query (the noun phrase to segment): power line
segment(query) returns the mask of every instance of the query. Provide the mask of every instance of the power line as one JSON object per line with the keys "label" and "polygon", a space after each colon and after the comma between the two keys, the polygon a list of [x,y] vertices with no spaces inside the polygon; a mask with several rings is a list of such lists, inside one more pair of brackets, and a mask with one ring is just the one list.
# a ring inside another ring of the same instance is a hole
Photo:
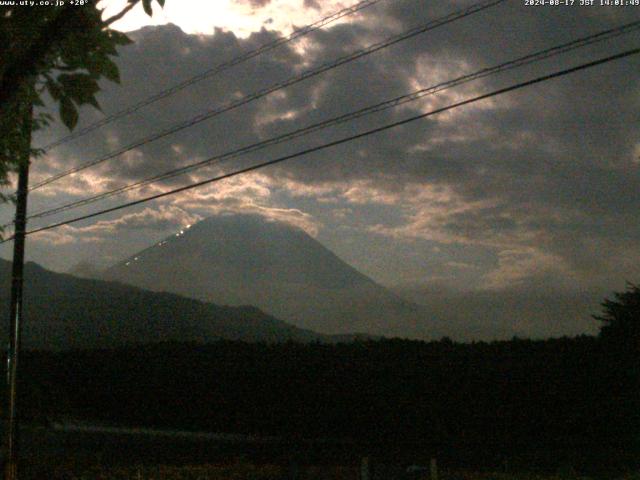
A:
{"label": "power line", "polygon": [[207,159],[184,166],[105,192],[30,215],[27,219],[42,218],[96,202],[158,181],[175,177],[194,170],[278,144],[333,126],[399,106],[471,81],[527,65],[580,48],[617,37],[631,32],[640,28],[640,20],[626,24],[517,58],[492,67],[488,67],[466,75],[400,96],[345,114],[259,142],[223,153]]}
{"label": "power line", "polygon": [[[238,170],[181,187],[92,213],[28,231],[27,235],[33,234],[67,225],[144,203],[212,183],[217,182],[295,158],[313,153],[375,134],[447,111],[536,84],[620,59],[640,53],[640,47],[559,71],[506,87],[421,114],[417,115],[379,127],[317,146]],[[0,242],[1,243],[11,240],[13,236]]]}
{"label": "power line", "polygon": [[287,36],[279,38],[272,42],[267,43],[230,60],[217,65],[196,75],[176,84],[124,109],[107,116],[100,120],[79,130],[57,140],[43,147],[43,151],[48,151],[62,144],[72,141],[114,121],[127,116],[151,104],[175,94],[184,89],[201,81],[215,76],[235,66],[317,30],[342,18],[374,5],[383,0],[364,0],[351,6],[338,11],[313,23],[294,31]]}
{"label": "power line", "polygon": [[84,164],[52,176],[32,186],[29,190],[34,190],[55,181],[121,155],[133,149],[195,125],[213,117],[234,109],[270,94],[337,67],[368,55],[425,32],[489,8],[507,0],[490,0],[477,3],[467,8],[452,13],[439,19],[431,21],[424,25],[419,26],[365,48],[326,63],[314,69],[309,70],[266,88],[220,107],[200,114],[188,120],[172,126],[155,134],[134,142],[116,151]]}
{"label": "power line", "polygon": [[52,176],[32,186],[29,190],[34,190],[65,177],[119,156],[133,149],[147,144],[177,132],[191,127],[206,120],[235,109],[241,106],[280,90],[338,67],[431,30],[474,14],[506,1],[507,0],[485,0],[463,9],[409,30],[380,42],[375,43],[367,47],[307,71],[237,100],[195,116],[188,120],[172,126],[128,145],[116,151],[86,163]]}

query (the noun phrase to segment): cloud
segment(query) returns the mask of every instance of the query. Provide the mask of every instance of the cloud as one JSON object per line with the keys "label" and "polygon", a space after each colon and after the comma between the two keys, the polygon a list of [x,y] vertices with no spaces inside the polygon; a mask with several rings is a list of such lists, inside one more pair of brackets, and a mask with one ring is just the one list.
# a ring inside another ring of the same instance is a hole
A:
{"label": "cloud", "polygon": [[65,225],[60,228],[46,231],[34,237],[36,241],[54,244],[67,244],[77,242],[101,242],[112,236],[117,235],[119,231],[126,231],[142,229],[161,232],[188,224],[192,224],[203,218],[196,214],[191,214],[178,207],[161,205],[158,209],[146,208],[139,212],[123,215],[113,220],[101,220],[87,226],[79,227],[72,225]]}
{"label": "cloud", "polygon": [[[280,204],[272,199],[274,192],[283,186],[280,182],[262,173],[255,173],[240,177],[235,177],[199,190],[190,190],[172,202],[185,210],[198,212],[203,216],[209,216],[233,213],[240,214],[253,214],[261,216],[269,220],[287,223],[299,227],[312,236],[316,236],[321,226],[320,222],[311,215],[297,208],[289,208]],[[285,183],[291,190],[292,195],[313,195],[311,191],[299,191],[289,183]],[[316,194],[318,189],[313,190]]]}
{"label": "cloud", "polygon": [[[155,8],[153,17],[147,16],[140,4],[115,24],[114,28],[127,32],[140,29],[146,26],[172,24],[178,25],[183,31],[198,35],[209,35],[217,28],[222,28],[244,38],[266,25],[285,33],[290,33],[295,27],[311,23],[350,4],[341,0],[325,0],[314,2],[299,0],[232,0],[211,2],[210,0],[182,0],[171,3],[167,2],[162,9]],[[108,17],[122,10],[126,4],[126,0],[101,0],[100,6],[107,9],[104,16]]]}
{"label": "cloud", "polygon": [[484,276],[485,284],[485,289],[492,290],[501,290],[521,283],[533,277],[545,276],[551,274],[565,273],[566,267],[562,259],[557,257],[540,251],[533,248],[522,248],[511,250],[501,250],[499,253],[499,263],[497,268]]}
{"label": "cloud", "polygon": [[248,3],[254,8],[262,8],[271,3],[271,0],[247,0]]}

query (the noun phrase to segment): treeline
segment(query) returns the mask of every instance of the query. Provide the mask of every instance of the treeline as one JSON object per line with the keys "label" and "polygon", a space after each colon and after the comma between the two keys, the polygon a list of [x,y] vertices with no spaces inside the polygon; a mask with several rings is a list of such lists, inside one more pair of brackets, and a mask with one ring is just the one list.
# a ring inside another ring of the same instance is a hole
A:
{"label": "treeline", "polygon": [[507,462],[554,468],[561,463],[584,469],[621,469],[633,467],[640,455],[640,395],[637,351],[592,336],[539,341],[519,340],[487,343],[457,344],[446,339],[431,343],[403,340],[368,341],[340,344],[269,344],[222,341],[206,345],[168,343],[136,346],[112,350],[58,352],[31,352],[25,355],[22,394],[26,406],[23,417],[38,422],[67,418],[82,418],[113,424],[270,435],[296,439],[308,438],[351,439],[379,455],[436,455],[445,461],[491,467]]}

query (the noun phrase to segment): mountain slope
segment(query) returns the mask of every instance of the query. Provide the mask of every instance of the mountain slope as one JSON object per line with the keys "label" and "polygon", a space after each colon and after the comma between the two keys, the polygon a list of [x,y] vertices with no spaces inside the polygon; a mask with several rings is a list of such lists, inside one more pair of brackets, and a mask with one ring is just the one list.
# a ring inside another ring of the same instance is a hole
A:
{"label": "mountain slope", "polygon": [[[34,263],[27,263],[25,269],[24,328],[24,344],[26,348],[53,349],[112,347],[123,344],[174,341],[206,342],[220,338],[253,341],[284,341],[289,339],[303,341],[324,340],[323,336],[297,328],[270,316],[254,307],[222,307],[168,293],[156,293],[113,282],[83,279],[46,270]],[[7,319],[11,263],[0,259],[0,309]],[[0,332],[4,339],[8,336],[8,321],[0,322]]]}
{"label": "mountain slope", "polygon": [[303,231],[287,224],[265,220],[261,217],[248,215],[228,215],[206,219],[113,266],[105,272],[105,277],[154,291],[167,291],[214,303],[235,305],[250,304],[298,326],[325,333],[336,334],[351,332],[360,332],[383,335],[429,335],[432,326],[424,324],[419,308],[397,296],[350,266]]}

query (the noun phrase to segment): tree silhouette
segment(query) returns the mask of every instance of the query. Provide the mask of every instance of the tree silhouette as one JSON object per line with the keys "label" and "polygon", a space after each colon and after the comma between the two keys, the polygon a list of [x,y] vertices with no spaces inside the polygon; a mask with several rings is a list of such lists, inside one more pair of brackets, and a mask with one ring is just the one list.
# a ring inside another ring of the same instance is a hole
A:
{"label": "tree silhouette", "polygon": [[640,346],[640,286],[628,282],[626,292],[614,292],[614,299],[605,299],[601,305],[603,310],[602,314],[592,316],[604,324],[600,327],[600,338],[604,340],[613,340],[629,345]]}
{"label": "tree silhouette", "polygon": [[[117,47],[131,43],[127,36],[111,28],[112,24],[141,2],[147,14],[152,15],[152,0],[127,0],[126,6],[118,13],[109,18],[103,19],[97,0],[81,0],[77,2],[70,2],[54,8],[22,5],[0,7],[0,187],[8,184],[8,174],[15,170],[25,156],[25,145],[30,137],[30,131],[47,125],[52,117],[42,113],[37,114],[24,125],[24,116],[30,116],[31,105],[42,106],[41,95],[46,92],[58,106],[61,120],[70,129],[74,128],[78,120],[78,107],[87,103],[99,109],[95,96],[100,89],[99,84],[101,77],[119,83],[118,69],[113,60],[117,55]],[[166,0],[156,0],[161,7]],[[32,150],[31,155],[38,153]]]}

